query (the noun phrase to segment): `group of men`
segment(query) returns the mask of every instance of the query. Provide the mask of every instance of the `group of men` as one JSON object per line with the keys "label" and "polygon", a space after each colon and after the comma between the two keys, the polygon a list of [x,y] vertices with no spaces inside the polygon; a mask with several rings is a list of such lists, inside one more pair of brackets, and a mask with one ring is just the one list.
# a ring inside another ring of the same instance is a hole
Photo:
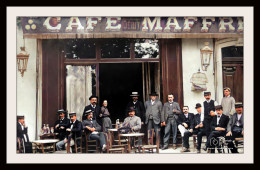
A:
{"label": "group of men", "polygon": [[[189,106],[183,106],[182,110],[177,102],[174,101],[174,94],[168,94],[168,101],[164,104],[158,99],[158,95],[154,92],[150,94],[150,99],[143,104],[142,102],[138,100],[139,92],[132,92],[131,96],[133,100],[127,104],[127,111],[128,115],[124,120],[123,127],[127,126],[134,132],[146,131],[149,130],[154,129],[155,133],[164,126],[164,132],[160,134],[161,138],[160,142],[160,146],[163,150],[168,149],[169,145],[170,133],[172,130],[173,140],[173,149],[177,149],[177,131],[180,131],[182,138],[183,152],[189,152],[189,137],[197,133],[197,153],[201,153],[201,142],[203,136],[207,136],[207,141],[203,149],[215,154],[215,147],[217,147],[220,153],[218,142],[220,136],[225,137],[228,144],[228,146],[232,153],[238,153],[237,149],[234,144],[234,138],[243,136],[243,107],[242,103],[235,103],[235,99],[230,95],[231,91],[230,88],[224,88],[224,96],[220,106],[211,98],[211,92],[204,92],[205,101],[203,102],[203,106],[199,103],[196,104],[195,109],[197,110],[197,114],[189,113]],[[57,110],[60,117],[55,123],[54,128],[54,132],[59,133],[59,138],[60,140],[56,145],[57,150],[65,149],[67,143],[70,141],[70,146],[73,146],[75,142],[80,142],[76,139],[81,136],[83,128],[85,130],[90,140],[98,140],[100,144],[100,148],[104,153],[106,150],[106,142],[104,134],[108,128],[111,128],[111,120],[105,119],[109,117],[109,113],[108,110],[101,109],[97,104],[98,96],[91,96],[89,99],[91,104],[85,107],[82,116],[82,122],[78,121],[75,113],[70,113],[69,115],[70,121],[67,117],[67,112],[63,110]],[[143,124],[146,128],[142,129]],[[204,108],[204,112],[202,112],[202,108]]]}

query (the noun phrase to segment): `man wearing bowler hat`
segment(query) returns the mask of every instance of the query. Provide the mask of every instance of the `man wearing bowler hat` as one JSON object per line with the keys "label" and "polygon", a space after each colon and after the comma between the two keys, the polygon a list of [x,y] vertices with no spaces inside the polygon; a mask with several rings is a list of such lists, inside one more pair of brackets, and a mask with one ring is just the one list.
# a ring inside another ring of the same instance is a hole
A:
{"label": "man wearing bowler hat", "polygon": [[[32,144],[29,140],[28,133],[27,135],[28,129],[29,128],[25,125],[24,116],[17,116],[17,141],[20,142],[20,145],[23,146],[24,151],[22,152],[26,153],[32,153]],[[19,151],[21,152],[23,151]]]}
{"label": "man wearing bowler hat", "polygon": [[194,115],[194,129],[193,134],[197,134],[197,153],[201,153],[201,145],[202,137],[206,135],[205,127],[204,125],[203,118],[203,114],[201,110],[202,107],[200,103],[197,103],[195,107],[196,111],[197,109],[197,114]]}
{"label": "man wearing bowler hat", "polygon": [[102,120],[99,116],[99,115],[101,112],[101,107],[97,104],[98,102],[98,97],[94,95],[90,96],[89,99],[91,104],[85,107],[83,113],[82,117],[82,121],[85,120],[86,120],[86,111],[91,110],[93,111],[93,120],[96,120],[99,125],[101,125],[102,128]]}
{"label": "man wearing bowler hat", "polygon": [[180,107],[178,103],[173,101],[174,100],[174,96],[172,93],[168,95],[168,102],[164,103],[164,104],[161,117],[161,124],[162,126],[166,126],[165,129],[165,133],[163,138],[164,142],[163,150],[168,148],[169,141],[171,129],[173,133],[173,148],[176,149],[177,147],[177,122],[178,116],[181,112]]}
{"label": "man wearing bowler hat", "polygon": [[[211,153],[215,153],[215,147],[220,147],[218,137],[227,135],[226,134],[227,126],[229,121],[229,117],[224,114],[223,113],[223,109],[221,105],[217,105],[216,107],[215,105],[215,109],[217,113],[217,115],[213,117],[213,119],[211,123],[211,130],[212,130],[208,138],[206,143],[206,147],[211,150]],[[217,150],[220,152],[220,149]]]}
{"label": "man wearing bowler hat", "polygon": [[[158,99],[157,98],[158,94],[156,92],[152,92],[150,95],[150,100],[146,101],[145,104],[145,108],[146,112],[145,117],[145,124],[147,125],[147,129],[149,130],[154,129],[155,133],[157,133],[157,131],[160,127],[161,120],[161,116],[162,104],[160,100]],[[162,144],[160,141],[160,148]]]}
{"label": "man wearing bowler hat", "polygon": [[[127,105],[127,110],[130,107],[134,107],[136,111],[135,114],[136,116],[140,117],[142,122],[146,121],[145,120],[145,111],[144,104],[140,101],[138,99],[139,95],[138,92],[132,92],[132,94],[130,96],[132,97],[132,101],[130,101]],[[128,115],[128,112],[127,113]]]}
{"label": "man wearing bowler hat", "polygon": [[244,133],[243,124],[244,120],[243,111],[243,104],[241,103],[236,103],[235,106],[236,113],[234,113],[231,117],[227,127],[226,142],[228,143],[228,147],[231,151],[233,153],[238,153],[238,151],[233,142],[236,139],[234,138],[243,137]]}
{"label": "man wearing bowler hat", "polygon": [[95,120],[91,119],[93,118],[93,111],[91,110],[87,110],[85,116],[86,114],[86,120],[82,121],[83,129],[85,129],[88,136],[88,140],[98,140],[100,143],[100,147],[104,152],[106,149],[106,142],[104,134],[101,130],[102,130],[100,125]]}
{"label": "man wearing bowler hat", "polygon": [[70,122],[68,118],[67,117],[67,111],[63,110],[65,109],[61,109],[57,111],[57,112],[59,116],[59,120],[56,120],[54,124],[54,132],[59,134],[59,140],[61,141],[65,139],[66,135],[66,129],[69,125]]}

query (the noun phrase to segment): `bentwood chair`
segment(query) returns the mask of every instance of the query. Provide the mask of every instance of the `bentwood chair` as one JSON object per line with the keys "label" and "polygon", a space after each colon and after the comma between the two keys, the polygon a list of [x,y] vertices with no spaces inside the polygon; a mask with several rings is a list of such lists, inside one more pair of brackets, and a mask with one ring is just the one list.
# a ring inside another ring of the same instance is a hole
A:
{"label": "bentwood chair", "polygon": [[22,138],[18,137],[17,138],[17,152],[20,153],[25,153],[25,151],[24,140]]}
{"label": "bentwood chair", "polygon": [[93,140],[89,140],[89,134],[86,133],[86,131],[84,131],[85,141],[85,147],[86,153],[90,152],[94,152],[99,153],[100,151],[98,147],[99,145],[99,141]]}
{"label": "bentwood chair", "polygon": [[111,135],[108,134],[110,133],[104,133],[106,141],[107,149],[107,153],[125,153],[127,150],[127,145],[113,145],[109,144],[111,143]]}
{"label": "bentwood chair", "polygon": [[153,144],[153,140],[155,132],[154,133],[154,129],[150,129],[152,130],[148,130],[147,136],[148,138],[148,145],[143,145],[142,148],[142,152],[145,153],[145,150],[149,150],[148,151],[153,153],[153,150],[156,149],[156,152],[159,153],[159,147],[160,133],[160,129],[157,130],[156,137],[156,145]]}

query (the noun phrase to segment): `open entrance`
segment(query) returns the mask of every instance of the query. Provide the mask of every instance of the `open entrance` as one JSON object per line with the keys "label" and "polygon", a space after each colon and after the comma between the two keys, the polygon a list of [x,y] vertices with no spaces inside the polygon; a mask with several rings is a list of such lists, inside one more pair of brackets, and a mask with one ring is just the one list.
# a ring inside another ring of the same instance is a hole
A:
{"label": "open entrance", "polygon": [[100,103],[101,106],[104,99],[108,101],[108,108],[111,115],[111,121],[114,123],[119,118],[122,122],[126,116],[126,107],[128,103],[131,99],[130,94],[134,91],[140,93],[139,99],[143,102],[143,90],[142,67],[142,63],[101,63],[99,67],[99,77]]}

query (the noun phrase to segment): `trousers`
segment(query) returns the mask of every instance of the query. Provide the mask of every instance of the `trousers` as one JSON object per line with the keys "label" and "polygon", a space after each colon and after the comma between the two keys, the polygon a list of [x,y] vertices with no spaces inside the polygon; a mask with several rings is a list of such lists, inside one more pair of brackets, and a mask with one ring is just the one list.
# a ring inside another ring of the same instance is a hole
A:
{"label": "trousers", "polygon": [[166,147],[169,143],[169,140],[171,129],[173,133],[173,144],[177,144],[177,123],[175,118],[168,118],[166,124],[164,138],[164,145],[166,145]]}

